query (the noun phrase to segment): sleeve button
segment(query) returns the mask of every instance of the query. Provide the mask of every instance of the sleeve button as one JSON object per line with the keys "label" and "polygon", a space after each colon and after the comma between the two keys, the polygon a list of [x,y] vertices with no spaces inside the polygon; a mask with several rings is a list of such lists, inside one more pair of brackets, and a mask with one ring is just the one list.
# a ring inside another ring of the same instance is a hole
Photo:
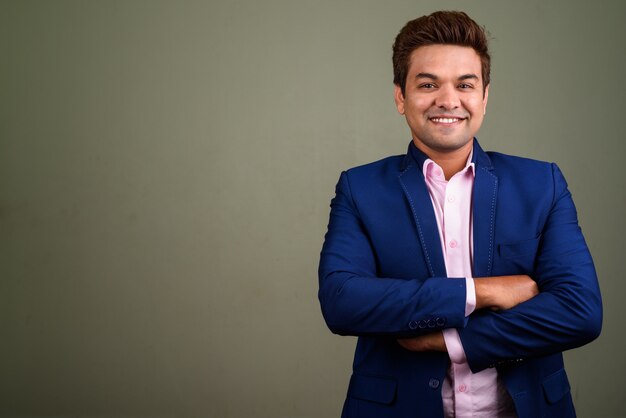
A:
{"label": "sleeve button", "polygon": [[437,389],[439,387],[440,383],[441,382],[437,379],[433,379],[435,378],[429,380],[429,387],[433,389]]}

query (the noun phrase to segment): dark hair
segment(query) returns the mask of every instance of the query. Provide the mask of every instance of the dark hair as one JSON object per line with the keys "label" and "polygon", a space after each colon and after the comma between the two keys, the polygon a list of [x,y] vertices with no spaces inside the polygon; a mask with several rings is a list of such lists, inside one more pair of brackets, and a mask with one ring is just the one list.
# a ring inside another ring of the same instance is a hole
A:
{"label": "dark hair", "polygon": [[438,44],[446,44],[472,47],[480,57],[482,70],[483,89],[490,83],[490,58],[486,33],[484,27],[480,26],[464,12],[450,11],[439,11],[431,14],[409,21],[398,34],[393,45],[393,58],[394,84],[400,86],[403,96],[405,93],[406,81],[410,60],[411,53],[416,49],[422,46]]}

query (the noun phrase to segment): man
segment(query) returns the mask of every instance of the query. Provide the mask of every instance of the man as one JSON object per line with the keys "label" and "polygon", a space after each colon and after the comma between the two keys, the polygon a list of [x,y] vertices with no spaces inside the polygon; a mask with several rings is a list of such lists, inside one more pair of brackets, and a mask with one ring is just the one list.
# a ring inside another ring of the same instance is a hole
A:
{"label": "man", "polygon": [[569,385],[563,366],[562,351],[583,345],[598,337],[602,320],[601,298],[593,263],[577,222],[576,211],[563,176],[556,165],[483,151],[474,137],[482,123],[488,101],[490,61],[484,30],[462,12],[438,12],[408,22],[398,35],[393,47],[395,100],[399,113],[405,116],[412,136],[407,154],[388,158],[343,172],[337,185],[319,268],[319,297],[326,322],[334,333],[359,336],[343,417],[575,417]]}

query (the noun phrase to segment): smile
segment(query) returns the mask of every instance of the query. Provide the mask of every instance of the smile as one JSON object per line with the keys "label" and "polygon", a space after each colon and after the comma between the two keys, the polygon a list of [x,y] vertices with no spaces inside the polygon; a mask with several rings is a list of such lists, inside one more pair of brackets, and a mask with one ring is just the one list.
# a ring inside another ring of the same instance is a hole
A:
{"label": "smile", "polygon": [[464,119],[464,118],[444,117],[436,117],[434,118],[430,118],[430,121],[437,123],[448,124],[450,124],[458,122]]}

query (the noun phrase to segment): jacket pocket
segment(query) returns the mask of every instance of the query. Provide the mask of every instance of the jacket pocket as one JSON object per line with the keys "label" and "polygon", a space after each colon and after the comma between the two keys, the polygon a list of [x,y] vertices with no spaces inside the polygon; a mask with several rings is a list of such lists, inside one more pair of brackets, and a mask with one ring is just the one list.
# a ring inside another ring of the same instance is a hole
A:
{"label": "jacket pocket", "polygon": [[499,245],[499,251],[500,255],[504,258],[511,259],[519,257],[527,256],[536,254],[540,238],[539,235],[538,237],[530,239],[519,241],[512,243],[505,243]]}
{"label": "jacket pocket", "polygon": [[394,379],[381,377],[357,374],[353,374],[350,381],[348,392],[348,396],[352,398],[374,402],[382,404],[390,404],[395,400],[397,383]]}
{"label": "jacket pocket", "polygon": [[564,369],[561,369],[556,372],[550,375],[544,379],[543,384],[543,389],[547,400],[550,404],[554,404],[563,398],[566,394],[570,392],[570,387],[566,373]]}
{"label": "jacket pocket", "polygon": [[531,276],[534,270],[535,264],[540,237],[509,243],[498,244],[499,262],[497,265],[499,273],[495,275],[504,274],[527,274]]}

